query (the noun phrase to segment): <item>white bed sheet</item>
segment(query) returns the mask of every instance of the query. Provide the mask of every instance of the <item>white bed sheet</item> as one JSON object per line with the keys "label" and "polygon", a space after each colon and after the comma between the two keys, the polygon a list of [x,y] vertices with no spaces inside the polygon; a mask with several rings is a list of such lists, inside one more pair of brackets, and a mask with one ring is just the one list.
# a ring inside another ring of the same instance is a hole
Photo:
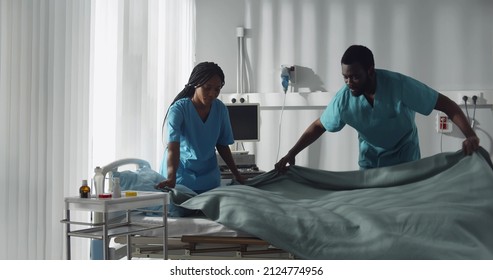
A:
{"label": "white bed sheet", "polygon": [[[249,234],[231,229],[221,224],[204,217],[179,217],[181,218],[168,217],[168,236],[171,238],[176,237],[180,237],[184,235],[207,235],[211,236],[244,237],[250,236]],[[131,215],[132,222],[139,223],[158,224],[162,224],[162,217],[158,216],[152,216],[140,214]],[[144,231],[141,235],[146,236],[158,237],[162,236],[162,229]]]}

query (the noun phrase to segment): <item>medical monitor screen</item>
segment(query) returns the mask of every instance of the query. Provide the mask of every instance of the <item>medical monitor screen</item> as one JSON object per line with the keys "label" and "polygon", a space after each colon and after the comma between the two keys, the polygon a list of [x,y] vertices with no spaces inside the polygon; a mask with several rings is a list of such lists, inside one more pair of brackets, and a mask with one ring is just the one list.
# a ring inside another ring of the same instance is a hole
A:
{"label": "medical monitor screen", "polygon": [[229,112],[229,116],[233,132],[234,140],[237,141],[260,141],[259,132],[259,104],[255,103],[242,104],[228,104],[227,107]]}

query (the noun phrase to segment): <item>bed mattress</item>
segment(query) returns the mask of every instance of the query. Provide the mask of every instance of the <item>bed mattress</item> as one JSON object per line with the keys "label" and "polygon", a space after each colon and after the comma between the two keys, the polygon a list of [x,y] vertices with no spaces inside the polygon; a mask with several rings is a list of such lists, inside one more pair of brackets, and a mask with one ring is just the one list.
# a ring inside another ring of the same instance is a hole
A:
{"label": "bed mattress", "polygon": [[[173,217],[168,217],[168,236],[171,238],[176,237],[180,237],[184,235],[203,235],[235,237],[245,237],[250,236],[249,234],[231,229],[217,222],[211,220],[205,217],[181,217],[177,218]],[[130,217],[133,223],[162,224],[162,217],[158,216],[152,216],[141,214],[135,214]],[[141,236],[158,237],[162,236],[162,229],[144,231]]]}

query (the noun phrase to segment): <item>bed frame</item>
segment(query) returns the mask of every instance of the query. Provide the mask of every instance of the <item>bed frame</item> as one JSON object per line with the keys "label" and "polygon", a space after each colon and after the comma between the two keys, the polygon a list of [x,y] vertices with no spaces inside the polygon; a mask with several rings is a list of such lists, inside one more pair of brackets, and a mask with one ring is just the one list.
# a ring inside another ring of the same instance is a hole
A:
{"label": "bed frame", "polygon": [[[181,237],[172,237],[168,238],[168,253],[169,259],[175,259],[179,260],[190,259],[284,259],[294,259],[293,255],[270,245],[269,243],[255,237],[235,237],[219,236],[197,235],[185,235]],[[131,239],[133,251],[132,256],[139,258],[155,258],[162,259],[162,237],[157,237],[136,236]],[[115,238],[114,243],[123,246],[117,251],[126,252],[126,239],[124,236]],[[115,254],[119,258],[125,257],[125,253]]]}
{"label": "bed frame", "polygon": [[[224,236],[224,234],[214,235],[209,234],[205,235],[200,232],[183,235],[179,237],[168,237],[168,257],[171,259],[294,259],[293,255],[280,249],[274,247],[267,242],[255,237],[249,236]],[[153,236],[133,235],[130,242],[132,242],[132,256],[136,258],[163,258],[162,245],[163,240],[162,236]],[[128,158],[119,160],[102,167],[104,175],[112,176],[112,172],[118,171],[123,166],[133,165],[139,168],[147,167],[151,168],[150,164],[144,160],[133,158]],[[115,237],[111,242],[112,246],[110,255],[112,259],[121,259],[127,256],[127,238],[124,236]],[[173,223],[168,222],[168,226],[173,226]]]}

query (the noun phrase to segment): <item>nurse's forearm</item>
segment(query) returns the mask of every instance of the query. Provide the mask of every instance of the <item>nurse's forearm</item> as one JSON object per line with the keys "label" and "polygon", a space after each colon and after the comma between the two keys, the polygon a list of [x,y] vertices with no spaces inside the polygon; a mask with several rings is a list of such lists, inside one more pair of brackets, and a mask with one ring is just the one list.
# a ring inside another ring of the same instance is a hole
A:
{"label": "nurse's forearm", "polygon": [[172,179],[176,179],[176,172],[178,168],[180,155],[180,148],[179,150],[180,144],[177,142],[172,142],[168,144],[168,149],[167,168],[168,180]]}
{"label": "nurse's forearm", "polygon": [[228,146],[216,145],[216,148],[219,154],[226,164],[231,172],[235,176],[239,175],[239,173],[236,165],[232,156],[232,154],[230,149]]}
{"label": "nurse's forearm", "polygon": [[305,131],[293,147],[289,150],[288,155],[295,157],[296,155],[307,147],[315,141],[326,131],[318,118],[317,120],[312,123]]}

